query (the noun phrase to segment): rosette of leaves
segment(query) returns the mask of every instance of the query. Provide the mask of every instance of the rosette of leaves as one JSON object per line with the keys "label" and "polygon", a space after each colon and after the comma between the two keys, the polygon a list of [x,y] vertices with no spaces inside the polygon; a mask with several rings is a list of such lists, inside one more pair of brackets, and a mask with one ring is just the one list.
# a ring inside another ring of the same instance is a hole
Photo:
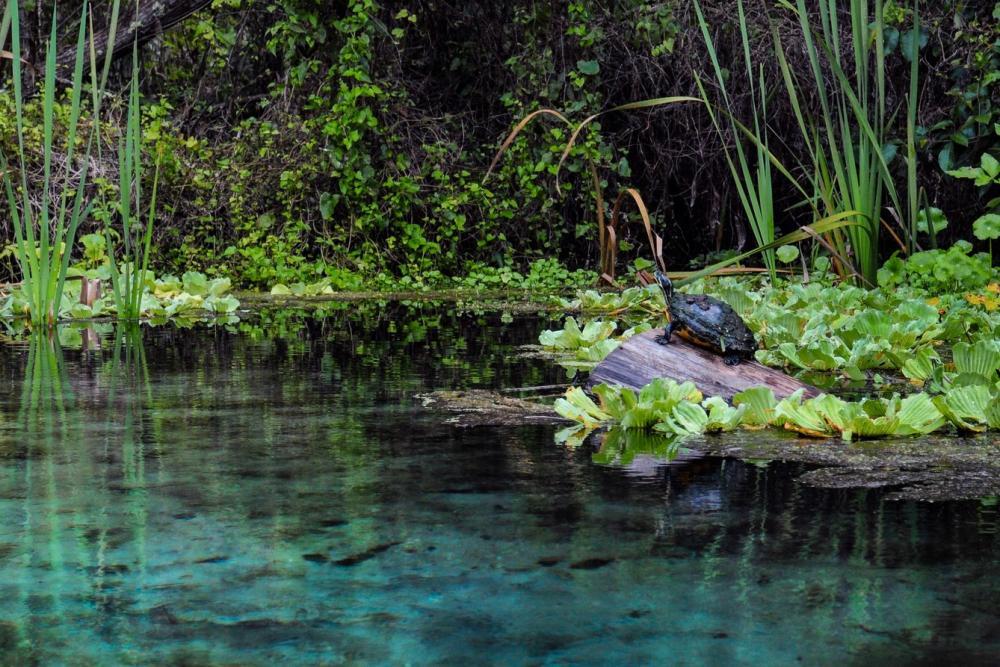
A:
{"label": "rosette of leaves", "polygon": [[594,402],[582,389],[575,387],[567,391],[565,397],[557,400],[554,407],[559,415],[578,422],[585,430],[613,424],[624,430],[655,430],[665,434],[685,435],[734,430],[740,426],[746,408],[730,406],[718,396],[704,399],[700,391],[690,382],[678,383],[670,379],[657,378],[637,392],[631,389],[603,384],[593,388],[599,403]]}
{"label": "rosette of leaves", "polygon": [[652,326],[646,322],[625,330],[617,338],[613,335],[618,328],[618,322],[607,320],[592,320],[586,323],[582,329],[574,317],[567,317],[564,323],[564,328],[560,330],[545,330],[539,336],[539,343],[546,348],[560,354],[559,363],[568,368],[591,368],[613,351],[625,340],[638,333],[648,330]]}
{"label": "rosette of leaves", "polygon": [[832,395],[824,394],[812,399],[802,400],[803,391],[799,390],[775,404],[772,424],[812,437],[826,438],[840,436],[843,440],[880,438],[891,436],[906,436],[932,433],[944,424],[942,413],[926,394],[915,394],[901,399],[898,395],[888,399],[868,399],[857,402],[849,402]]}
{"label": "rosette of leaves", "polygon": [[1000,429],[1000,388],[980,385],[969,385],[950,389],[946,394],[934,397],[933,403],[947,419],[961,432],[980,432],[990,429]]}
{"label": "rosette of leaves", "polygon": [[565,309],[590,313],[614,314],[615,316],[644,317],[659,317],[663,311],[663,302],[662,293],[656,285],[650,285],[643,287],[631,287],[618,292],[591,290],[580,291],[574,299],[557,298],[557,302]]}

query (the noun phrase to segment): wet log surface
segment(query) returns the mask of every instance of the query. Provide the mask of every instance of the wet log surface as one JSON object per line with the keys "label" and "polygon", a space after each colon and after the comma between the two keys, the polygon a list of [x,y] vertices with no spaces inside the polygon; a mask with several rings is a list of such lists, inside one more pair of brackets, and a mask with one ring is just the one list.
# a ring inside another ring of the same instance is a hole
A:
{"label": "wet log surface", "polygon": [[734,366],[727,366],[721,356],[692,344],[675,335],[669,345],[661,345],[654,340],[663,333],[661,327],[632,337],[606,358],[592,371],[588,382],[589,386],[605,383],[639,389],[658,377],[670,378],[680,382],[691,380],[706,396],[718,395],[730,400],[735,393],[754,386],[766,386],[772,388],[777,398],[781,399],[799,389],[804,389],[806,397],[820,394],[817,389],[785,374],[752,361],[744,361]]}

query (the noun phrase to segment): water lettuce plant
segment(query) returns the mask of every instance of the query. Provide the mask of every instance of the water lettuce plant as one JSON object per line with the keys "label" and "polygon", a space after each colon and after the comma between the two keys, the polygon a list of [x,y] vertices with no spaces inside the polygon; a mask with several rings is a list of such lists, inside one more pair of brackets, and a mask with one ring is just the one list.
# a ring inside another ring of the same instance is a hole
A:
{"label": "water lettuce plant", "polygon": [[619,336],[613,336],[618,327],[616,322],[608,320],[591,320],[581,327],[574,317],[567,317],[561,330],[545,330],[539,336],[539,344],[557,354],[557,362],[567,368],[591,368],[613,351],[625,340],[636,334],[650,329],[652,325],[648,322],[643,322],[625,330]]}
{"label": "water lettuce plant", "polygon": [[594,388],[594,393],[598,398],[597,404],[579,387],[570,388],[563,398],[557,399],[553,407],[560,416],[579,422],[585,430],[613,424],[625,430],[640,429],[652,429],[666,434],[685,435],[733,430],[740,425],[745,408],[733,407],[718,397],[704,398],[699,390],[690,382],[678,383],[672,380],[660,378],[650,383],[637,392],[631,389],[603,384]]}
{"label": "water lettuce plant", "polygon": [[[207,314],[230,314],[236,311],[241,303],[229,293],[231,284],[228,278],[208,278],[200,272],[187,272],[180,278],[168,275],[158,279],[148,269],[140,279],[141,298],[138,303],[137,316],[157,320],[186,316],[197,316]],[[81,303],[79,299],[80,291],[79,282],[74,281],[65,283],[58,305],[53,304],[58,320],[107,318],[117,315],[118,302],[113,295],[98,298],[91,304]],[[0,319],[20,317],[30,312],[29,296],[21,289],[16,289],[9,294],[0,296]],[[97,268],[85,271],[72,267],[68,271],[69,277],[85,277],[108,280],[110,265],[106,263]]]}
{"label": "water lettuce plant", "polygon": [[679,437],[747,428],[754,429],[773,427],[815,438],[839,438],[845,441],[926,435],[939,430],[949,423],[962,432],[981,432],[989,429],[1000,430],[1000,383],[955,387],[938,396],[922,393],[850,401],[827,393],[805,399],[801,389],[778,402],[770,388],[755,387],[736,394],[731,405],[719,397],[704,398],[694,385],[660,378],[636,392],[630,389],[602,384],[593,389],[597,403],[580,387],[572,387],[554,405],[555,412],[579,424],[560,433],[560,442],[579,441],[594,429],[612,426],[626,432],[631,430],[654,431],[668,436]]}
{"label": "water lettuce plant", "polygon": [[[694,293],[707,293],[730,304],[753,331],[760,347],[756,355],[757,362],[795,372],[820,372],[862,380],[875,371],[898,373],[918,384],[946,377],[949,345],[996,339],[1000,330],[1000,282],[981,283],[976,292],[936,291],[893,283],[891,288],[866,289],[845,283],[784,281],[776,285],[750,278],[722,277],[697,281],[683,290]],[[603,328],[628,322],[634,331],[661,326],[667,320],[661,293],[651,287],[634,288],[618,294],[589,291],[581,293],[577,299],[560,301],[563,307],[583,313],[581,322],[573,321],[574,331],[585,329],[587,318],[597,316]],[[593,346],[585,355],[591,361],[617,346]],[[562,339],[562,331],[547,331],[543,345]],[[979,278],[986,280],[996,275],[988,271]]]}

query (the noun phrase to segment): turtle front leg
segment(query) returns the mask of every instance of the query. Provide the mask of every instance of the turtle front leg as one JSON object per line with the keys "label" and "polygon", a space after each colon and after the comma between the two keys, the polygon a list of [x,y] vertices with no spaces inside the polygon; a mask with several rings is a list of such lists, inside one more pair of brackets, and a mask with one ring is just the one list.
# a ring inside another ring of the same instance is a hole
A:
{"label": "turtle front leg", "polygon": [[742,358],[737,354],[731,353],[725,355],[723,360],[726,365],[730,366],[734,366],[740,364]]}
{"label": "turtle front leg", "polygon": [[675,328],[675,323],[672,321],[665,326],[663,335],[659,336],[654,339],[655,342],[661,345],[668,345],[670,341],[673,332]]}

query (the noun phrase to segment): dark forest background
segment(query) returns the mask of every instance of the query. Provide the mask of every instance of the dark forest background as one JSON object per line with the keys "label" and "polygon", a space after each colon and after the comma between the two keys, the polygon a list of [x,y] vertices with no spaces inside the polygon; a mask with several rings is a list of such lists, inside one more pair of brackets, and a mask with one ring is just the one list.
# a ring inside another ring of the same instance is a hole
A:
{"label": "dark forest background", "polygon": [[[693,74],[714,81],[690,0],[618,0],[471,2],[454,0],[344,1],[145,1],[123,18],[111,91],[123,93],[131,70],[131,35],[139,31],[147,161],[160,155],[162,175],[156,230],[156,264],[163,270],[200,269],[228,274],[247,287],[328,277],[339,287],[378,273],[456,275],[482,265],[523,267],[536,258],[555,257],[572,267],[597,268],[596,216],[583,156],[597,161],[607,201],[627,186],[641,190],[672,267],[700,266],[723,251],[753,246],[724,161],[723,144],[702,107],[692,104],[607,115],[594,124],[562,172],[563,192],[557,193],[555,168],[569,132],[559,123],[539,118],[520,135],[485,184],[483,177],[501,142],[519,119],[539,108],[555,108],[574,121],[621,103],[653,97],[697,94]],[[984,207],[974,183],[950,178],[942,169],[971,164],[997,143],[1000,97],[1000,5],[993,2],[923,2],[917,172],[929,205],[942,209],[951,223],[940,242],[963,237]],[[771,1],[747,0],[749,30],[770,90],[768,106],[776,153],[791,164],[802,149],[773,54],[771,25],[785,37],[793,68],[807,67],[793,19]],[[740,72],[739,32],[730,0],[703,0],[704,9],[725,68]],[[25,58],[37,68],[43,64],[51,4],[25,3]],[[889,109],[897,114],[896,143],[903,141],[908,65],[897,45],[889,43]],[[779,182],[777,199],[782,231],[811,221],[787,186]],[[81,2],[58,2],[59,32],[71,48]],[[886,3],[885,16],[899,39],[910,27],[909,4]],[[15,138],[8,92],[0,93],[0,140],[8,151]],[[639,224],[622,237],[623,260],[648,255]],[[113,157],[96,172],[95,189],[115,183]],[[749,111],[749,101],[734,84],[736,112]],[[96,2],[95,26],[106,24],[107,3]],[[0,217],[2,241],[10,242],[10,221]],[[889,164],[903,178],[905,166],[899,156]],[[0,270],[12,276],[12,256]]]}

